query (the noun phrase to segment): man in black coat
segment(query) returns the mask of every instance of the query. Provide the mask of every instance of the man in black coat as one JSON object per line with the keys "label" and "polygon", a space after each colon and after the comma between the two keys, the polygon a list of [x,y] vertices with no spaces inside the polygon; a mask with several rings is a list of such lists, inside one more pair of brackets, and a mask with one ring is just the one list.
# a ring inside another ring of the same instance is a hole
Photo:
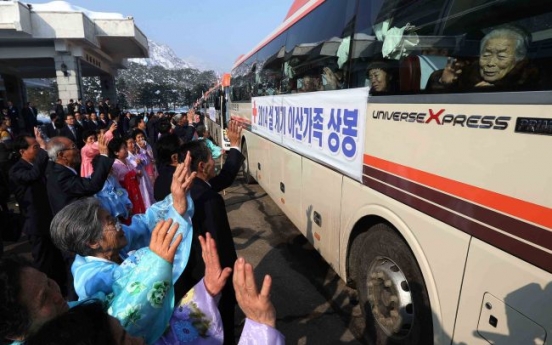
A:
{"label": "man in black coat", "polygon": [[56,136],[60,136],[61,134],[61,130],[65,125],[64,121],[60,118],[57,117],[59,116],[55,113],[51,113],[50,118],[51,122],[43,126],[43,132],[48,138],[52,138]]}
{"label": "man in black coat", "polygon": [[54,137],[48,144],[48,155],[52,161],[47,172],[47,181],[48,197],[53,215],[57,214],[64,206],[78,199],[94,195],[102,189],[114,162],[114,159],[108,157],[108,151],[105,137],[100,137],[98,141],[100,154],[98,161],[90,178],[80,177],[75,168],[80,162],[80,153],[74,142],[65,137]]}
{"label": "man in black coat", "polygon": [[61,135],[71,140],[76,144],[78,149],[82,148],[84,145],[82,138],[82,134],[83,128],[76,123],[75,116],[67,113],[65,120],[65,126],[61,130]]}
{"label": "man in black coat", "polygon": [[57,282],[65,295],[66,293],[66,282],[63,257],[60,251],[51,241],[49,229],[52,218],[51,208],[46,200],[48,199],[45,174],[48,163],[48,156],[45,150],[45,143],[38,132],[34,132],[37,140],[29,135],[22,135],[15,139],[14,148],[22,156],[11,168],[9,172],[9,178],[24,221],[22,230],[28,237],[31,244],[31,251],[35,267]]}
{"label": "man in black coat", "polygon": [[[195,209],[192,220],[194,232],[190,257],[187,265],[182,275],[175,285],[175,293],[178,298],[192,287],[204,276],[204,268],[198,236],[209,232],[216,241],[220,259],[221,267],[233,267],[237,257],[231,230],[228,220],[224,201],[219,192],[233,184],[244,158],[239,149],[241,137],[241,127],[233,120],[229,124],[227,134],[231,144],[225,163],[219,174],[215,176],[215,163],[207,146],[203,141],[193,141],[183,145],[183,153],[184,157],[188,151],[192,157],[192,170],[198,173],[190,190]],[[223,290],[219,304],[219,309],[223,323],[225,344],[235,344],[234,327],[234,316],[236,303],[234,291],[230,278]]]}
{"label": "man in black coat", "polygon": [[156,145],[158,176],[154,183],[154,198],[157,202],[163,200],[170,192],[171,181],[177,166],[182,159],[181,154],[181,148],[182,142],[175,133],[173,133],[160,138]]}
{"label": "man in black coat", "polygon": [[20,132],[25,130],[25,123],[23,118],[18,109],[13,103],[12,101],[8,101],[7,103],[8,107],[8,116],[10,117],[11,121],[11,128],[13,133],[16,134],[20,133]]}
{"label": "man in black coat", "polygon": [[[80,177],[75,169],[80,163],[80,153],[74,142],[67,138],[61,136],[55,137],[48,142],[48,154],[51,160],[47,172],[47,186],[48,198],[52,212],[54,216],[67,205],[76,200],[82,198],[92,196],[101,190],[111,170],[114,159],[107,157],[108,151],[105,136],[101,136],[98,141],[99,145],[100,156],[92,174],[89,178]],[[74,290],[73,279],[71,272],[71,267],[74,258],[72,254],[68,253],[63,253],[65,261],[66,284],[68,292],[66,297],[68,301],[76,300],[77,296]]]}
{"label": "man in black coat", "polygon": [[30,135],[34,135],[34,129],[37,125],[37,117],[38,113],[36,107],[35,108],[31,102],[27,102],[25,107],[22,109],[22,113],[25,125],[25,130],[26,134]]}
{"label": "man in black coat", "polygon": [[65,112],[64,108],[62,104],[62,100],[58,98],[57,103],[55,108],[55,112],[58,117],[62,119],[65,119]]}

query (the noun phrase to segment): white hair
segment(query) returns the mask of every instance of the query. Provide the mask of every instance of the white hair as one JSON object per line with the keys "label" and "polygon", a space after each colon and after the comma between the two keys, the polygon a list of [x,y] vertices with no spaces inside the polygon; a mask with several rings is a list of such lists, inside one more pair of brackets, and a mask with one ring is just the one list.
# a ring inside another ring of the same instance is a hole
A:
{"label": "white hair", "polygon": [[47,152],[49,157],[51,161],[56,161],[59,154],[61,152],[65,149],[65,145],[62,143],[62,139],[59,137],[54,137],[48,142],[47,147]]}
{"label": "white hair", "polygon": [[520,29],[513,27],[508,26],[506,27],[501,27],[494,29],[486,35],[483,38],[480,45],[480,55],[482,55],[488,40],[496,38],[502,38],[506,37],[515,40],[516,44],[515,51],[515,58],[516,62],[523,60],[526,56],[530,38]]}

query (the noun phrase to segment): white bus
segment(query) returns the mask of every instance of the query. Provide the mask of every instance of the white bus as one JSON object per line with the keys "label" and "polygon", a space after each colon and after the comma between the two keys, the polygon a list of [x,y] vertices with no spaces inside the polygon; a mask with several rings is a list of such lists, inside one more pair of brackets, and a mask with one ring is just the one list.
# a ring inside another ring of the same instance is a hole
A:
{"label": "white bus", "polygon": [[246,156],[245,173],[268,193],[344,281],[356,287],[367,323],[367,338],[374,344],[544,344],[552,331],[552,167],[547,161],[552,129],[552,1],[539,0],[296,0],[282,25],[234,64],[228,108],[231,118],[246,124],[241,148]]}

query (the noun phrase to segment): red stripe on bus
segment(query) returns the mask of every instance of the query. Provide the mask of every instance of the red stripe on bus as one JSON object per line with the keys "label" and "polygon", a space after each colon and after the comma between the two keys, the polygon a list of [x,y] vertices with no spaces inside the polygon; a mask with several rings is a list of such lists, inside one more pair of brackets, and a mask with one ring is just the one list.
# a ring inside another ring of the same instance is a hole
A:
{"label": "red stripe on bus", "polygon": [[312,4],[310,8],[304,12],[299,16],[284,26],[276,32],[267,38],[260,42],[260,46],[254,50],[246,54],[241,56],[236,62],[233,67],[234,68],[236,67],[251,56],[256,53],[265,46],[269,43],[276,37],[285,31],[303,18],[315,9],[326,0],[319,0]]}
{"label": "red stripe on bus", "polygon": [[433,202],[441,207],[446,208],[501,230],[512,235],[545,248],[552,250],[552,232],[544,228],[522,221],[518,219],[442,192],[422,185],[365,165],[363,169],[364,175],[388,184],[426,200]]}
{"label": "red stripe on bus", "polygon": [[417,210],[460,230],[485,242],[546,271],[552,274],[552,254],[546,251],[531,245],[490,228],[426,201],[405,192],[384,184],[364,175],[363,180],[364,185],[390,197]]}
{"label": "red stripe on bus", "polygon": [[471,185],[457,181],[399,164],[368,155],[364,155],[364,163],[375,168],[403,177],[407,179],[442,191],[453,195],[516,217],[548,228],[552,228],[552,209],[539,205]]}

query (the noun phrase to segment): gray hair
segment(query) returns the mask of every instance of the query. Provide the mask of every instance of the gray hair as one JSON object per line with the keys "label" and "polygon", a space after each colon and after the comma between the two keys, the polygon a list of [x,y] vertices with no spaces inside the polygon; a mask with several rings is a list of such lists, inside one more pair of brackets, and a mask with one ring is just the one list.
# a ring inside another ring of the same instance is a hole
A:
{"label": "gray hair", "polygon": [[483,38],[480,45],[480,55],[482,55],[488,40],[496,38],[502,38],[506,37],[515,40],[516,44],[515,51],[515,58],[516,62],[523,60],[526,56],[528,47],[530,42],[530,38],[523,30],[516,27],[510,26],[505,26],[494,29],[486,35]]}
{"label": "gray hair", "polygon": [[99,201],[95,197],[90,197],[75,201],[65,207],[54,216],[50,228],[50,233],[52,241],[60,250],[64,251],[73,252],[82,256],[87,256],[94,255],[95,251],[90,248],[89,243],[94,241],[98,241],[102,238],[103,228],[101,221],[99,218],[99,212],[102,207]]}
{"label": "gray hair", "polygon": [[62,152],[65,148],[64,144],[62,142],[63,139],[60,137],[53,137],[47,144],[47,152],[50,159],[50,160],[55,162],[60,152]]}

